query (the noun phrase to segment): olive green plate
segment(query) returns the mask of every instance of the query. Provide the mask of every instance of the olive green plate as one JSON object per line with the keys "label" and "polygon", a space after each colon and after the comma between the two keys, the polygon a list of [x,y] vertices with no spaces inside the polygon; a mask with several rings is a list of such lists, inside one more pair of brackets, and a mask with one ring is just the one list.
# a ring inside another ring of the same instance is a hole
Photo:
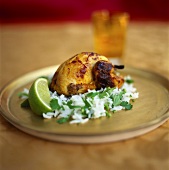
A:
{"label": "olive green plate", "polygon": [[54,73],[58,66],[53,66],[47,68],[41,69],[27,74],[15,80],[3,88],[0,95],[1,105],[1,113],[4,118],[11,123],[16,127],[21,130],[29,134],[42,138],[55,141],[77,143],[93,143],[110,142],[122,140],[138,136],[146,133],[158,127],[162,124],[169,119],[169,81],[161,76],[151,72],[146,71],[133,68],[125,68],[122,72],[123,75],[131,75],[135,82],[135,86],[139,93],[139,98],[134,101],[133,105],[133,109],[128,111],[120,111],[113,114],[110,118],[104,117],[97,119],[91,120],[84,124],[71,124],[67,123],[63,124],[58,124],[55,118],[49,119],[43,119],[42,117],[36,116],[30,109],[20,108],[21,99],[18,98],[17,94],[23,90],[24,87],[29,88],[32,83],[37,77],[45,75],[50,75]]}

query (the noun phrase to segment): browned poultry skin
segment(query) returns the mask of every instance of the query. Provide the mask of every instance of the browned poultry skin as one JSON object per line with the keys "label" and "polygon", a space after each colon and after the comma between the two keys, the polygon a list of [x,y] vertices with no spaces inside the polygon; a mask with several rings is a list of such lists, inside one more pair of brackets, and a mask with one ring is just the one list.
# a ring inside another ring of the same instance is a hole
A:
{"label": "browned poultry skin", "polygon": [[116,75],[115,72],[115,67],[117,66],[111,65],[113,64],[107,61],[99,60],[101,61],[96,62],[96,63],[93,68],[93,73],[94,79],[97,89],[108,87],[116,87],[120,88],[123,84],[124,83],[124,79],[121,77]]}
{"label": "browned poultry skin", "polygon": [[[51,91],[55,91],[59,94],[63,94],[67,96],[73,95],[76,94],[84,93],[88,91],[88,89],[92,90],[93,89],[99,89],[102,87],[116,87],[114,86],[120,87],[124,81],[123,78],[119,77],[115,75],[114,70],[115,67],[110,63],[106,57],[92,52],[82,52],[69,59],[62,64],[60,66],[55,73],[53,77],[52,81],[50,85],[50,89]],[[103,69],[106,71],[103,71],[101,65],[104,65]]]}

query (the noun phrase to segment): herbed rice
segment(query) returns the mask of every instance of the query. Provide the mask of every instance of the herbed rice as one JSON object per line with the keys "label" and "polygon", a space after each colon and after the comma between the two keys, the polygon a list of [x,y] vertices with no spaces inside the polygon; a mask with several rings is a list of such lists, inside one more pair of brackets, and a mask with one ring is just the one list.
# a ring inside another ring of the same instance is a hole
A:
{"label": "herbed rice", "polygon": [[[129,104],[135,99],[139,97],[139,94],[133,84],[134,83],[127,83],[126,80],[131,80],[131,76],[126,76],[125,78],[125,82],[121,88],[120,89],[116,88],[110,89],[112,88],[108,88],[97,90],[88,90],[88,92],[83,94],[75,95],[70,96],[72,97],[67,97],[63,95],[58,95],[55,91],[54,93],[50,92],[51,96],[51,100],[53,99],[57,101],[57,105],[60,107],[56,109],[53,112],[43,113],[43,118],[50,119],[56,117],[59,119],[64,119],[64,118],[68,120],[70,124],[77,123],[85,123],[91,119],[94,119],[99,118],[105,116],[110,117],[111,113],[109,112],[114,112],[126,109],[121,103],[124,102]],[[115,101],[116,96],[121,96],[117,98],[120,101]],[[102,93],[104,95],[98,95]]]}

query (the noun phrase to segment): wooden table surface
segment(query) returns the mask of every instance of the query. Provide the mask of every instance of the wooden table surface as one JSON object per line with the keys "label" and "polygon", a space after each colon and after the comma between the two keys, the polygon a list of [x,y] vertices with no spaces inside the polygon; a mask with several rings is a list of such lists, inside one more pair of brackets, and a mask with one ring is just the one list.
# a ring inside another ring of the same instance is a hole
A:
{"label": "wooden table surface", "polygon": [[[111,169],[118,170],[165,170],[169,169],[169,120],[161,126],[153,131],[139,137],[123,141],[111,143],[93,144],[68,144],[48,141],[31,136],[19,130],[9,123],[0,115],[0,170],[51,170],[55,169],[64,170],[107,170]],[[1,40],[0,67],[1,71],[0,80],[0,88],[10,81],[28,72],[41,68],[62,63],[63,61],[76,54],[83,51],[93,51],[92,38],[92,29],[90,24],[86,23],[63,23],[61,24],[39,24],[5,25],[1,26]],[[167,23],[157,22],[140,22],[138,23],[130,23],[127,35],[127,42],[124,57],[124,64],[153,71],[162,75],[169,79],[169,31]]]}

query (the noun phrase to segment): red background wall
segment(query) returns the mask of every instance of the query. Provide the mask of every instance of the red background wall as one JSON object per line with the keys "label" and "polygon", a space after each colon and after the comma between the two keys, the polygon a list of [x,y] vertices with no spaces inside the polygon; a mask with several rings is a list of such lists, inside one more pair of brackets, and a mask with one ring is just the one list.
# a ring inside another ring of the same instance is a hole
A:
{"label": "red background wall", "polygon": [[90,20],[91,13],[95,10],[102,9],[107,9],[115,11],[124,11],[129,13],[131,17],[131,20],[152,20],[169,21],[169,16],[168,9],[169,5],[168,0],[0,0],[0,14],[1,22],[5,23],[14,22],[26,22],[61,21],[71,21],[69,20],[78,21],[85,21]]}

